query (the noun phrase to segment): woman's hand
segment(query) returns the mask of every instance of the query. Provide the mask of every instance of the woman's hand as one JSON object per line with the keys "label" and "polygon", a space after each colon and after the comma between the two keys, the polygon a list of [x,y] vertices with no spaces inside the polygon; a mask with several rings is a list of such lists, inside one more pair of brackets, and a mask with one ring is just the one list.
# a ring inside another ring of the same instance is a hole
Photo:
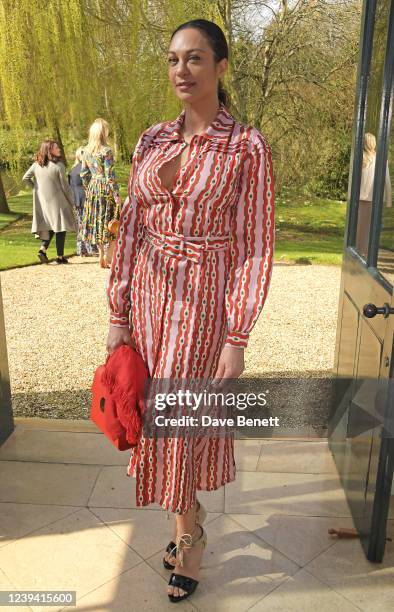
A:
{"label": "woman's hand", "polygon": [[224,346],[221,353],[215,377],[216,379],[231,378],[238,378],[242,373],[244,369],[244,348],[235,348],[228,346]]}
{"label": "woman's hand", "polygon": [[108,354],[110,354],[119,346],[125,344],[133,346],[130,333],[129,327],[119,327],[110,325],[107,340],[106,349]]}

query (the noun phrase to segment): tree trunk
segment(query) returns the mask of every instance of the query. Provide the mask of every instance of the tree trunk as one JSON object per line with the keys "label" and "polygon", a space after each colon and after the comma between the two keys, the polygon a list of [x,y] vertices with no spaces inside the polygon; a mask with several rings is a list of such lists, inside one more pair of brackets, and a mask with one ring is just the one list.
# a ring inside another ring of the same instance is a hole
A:
{"label": "tree trunk", "polygon": [[54,119],[54,128],[56,135],[56,141],[60,148],[61,149],[64,160],[66,161],[64,146],[62,140],[61,134],[58,122],[57,123],[57,119]]}
{"label": "tree trunk", "polygon": [[125,163],[129,163],[130,159],[130,154],[126,143],[123,126],[120,118],[116,117],[115,129],[114,131],[116,135],[117,146],[118,152],[117,150],[117,155],[119,155],[121,160]]}
{"label": "tree trunk", "polygon": [[0,174],[0,213],[10,213],[10,211],[7,200],[2,180],[1,173]]}

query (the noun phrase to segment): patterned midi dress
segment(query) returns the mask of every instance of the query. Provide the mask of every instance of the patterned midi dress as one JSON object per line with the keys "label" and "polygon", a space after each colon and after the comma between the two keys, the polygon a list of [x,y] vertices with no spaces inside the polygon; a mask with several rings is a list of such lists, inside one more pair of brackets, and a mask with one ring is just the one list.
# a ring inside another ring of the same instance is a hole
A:
{"label": "patterned midi dress", "polygon": [[121,204],[114,168],[114,161],[111,148],[107,146],[102,148],[100,152],[94,155],[85,150],[83,157],[80,174],[86,193],[82,221],[78,234],[78,240],[87,242],[91,244],[107,244],[111,241],[116,239],[116,235],[109,233],[108,224],[113,218],[119,220],[120,216]]}
{"label": "patterned midi dress", "polygon": [[77,239],[76,244],[76,251],[78,256],[85,256],[98,254],[98,248],[96,244],[92,244],[87,241],[82,241],[79,237],[82,221],[84,209],[85,197],[85,190],[80,175],[82,164],[79,162],[72,168],[68,176],[70,186],[73,192],[78,225]]}
{"label": "patterned midi dress", "polygon": [[[119,233],[110,270],[105,284],[110,314],[110,325],[129,328],[134,345],[146,362],[151,377],[160,379],[214,377],[223,346],[246,347],[249,335],[263,307],[270,284],[274,245],[274,179],[270,146],[264,136],[255,128],[237,122],[221,103],[216,118],[203,133],[192,138],[186,163],[177,171],[171,192],[161,184],[159,171],[162,166],[180,154],[187,145],[180,132],[185,116],[184,109],[177,119],[152,126],[141,135],[134,152],[129,183],[129,198],[121,213]],[[196,502],[196,490],[214,490],[235,479],[233,434],[221,437],[207,436],[185,438],[179,437],[155,438],[142,435],[138,446],[132,449],[126,475],[136,477],[136,506],[157,503],[166,510],[183,514]]]}

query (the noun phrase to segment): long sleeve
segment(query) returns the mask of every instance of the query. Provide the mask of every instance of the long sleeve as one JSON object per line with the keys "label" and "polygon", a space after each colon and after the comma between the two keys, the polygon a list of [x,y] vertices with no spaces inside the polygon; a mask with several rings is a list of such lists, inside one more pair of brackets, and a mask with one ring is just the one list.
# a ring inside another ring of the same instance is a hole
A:
{"label": "long sleeve", "polygon": [[128,185],[128,195],[121,210],[118,237],[115,247],[111,266],[105,286],[110,314],[110,324],[119,327],[129,327],[129,315],[131,307],[131,298],[130,291],[134,267],[142,240],[143,226],[143,207],[136,196],[134,187],[137,176],[138,166],[142,148],[142,135],[138,142],[134,153]]}
{"label": "long sleeve", "polygon": [[80,175],[84,190],[86,191],[89,185],[91,178],[91,172],[88,164],[85,158],[85,156],[83,156],[81,164]]}
{"label": "long sleeve", "polygon": [[69,203],[72,208],[74,207],[74,196],[66,176],[65,167],[62,162],[57,162],[57,166],[61,187],[64,194]]}
{"label": "long sleeve", "polygon": [[120,199],[118,183],[117,184],[116,177],[114,167],[114,160],[112,150],[109,148],[105,150],[104,159],[104,167],[105,177],[109,185],[114,197],[117,207],[117,214],[120,206]]}
{"label": "long sleeve", "polygon": [[29,168],[23,176],[22,181],[27,183],[32,187],[34,187],[34,182],[33,178],[35,175],[34,171],[36,162],[34,162]]}
{"label": "long sleeve", "polygon": [[238,202],[234,209],[231,228],[231,260],[226,289],[226,309],[228,329],[225,344],[229,346],[243,348],[247,347],[249,335],[258,318],[266,299],[271,278],[275,237],[274,220],[274,181],[271,150],[263,135],[256,131],[252,148],[245,161],[241,179],[241,186]]}
{"label": "long sleeve", "polygon": [[386,172],[385,181],[384,196],[386,207],[392,207],[392,190],[390,177],[389,170],[389,166],[387,161]]}

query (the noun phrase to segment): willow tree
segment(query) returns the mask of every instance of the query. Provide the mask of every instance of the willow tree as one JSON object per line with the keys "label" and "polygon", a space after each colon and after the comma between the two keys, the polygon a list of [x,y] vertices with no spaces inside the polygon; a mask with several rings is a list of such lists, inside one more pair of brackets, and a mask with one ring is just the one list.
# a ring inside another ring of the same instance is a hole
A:
{"label": "willow tree", "polygon": [[21,158],[24,147],[26,130],[32,129],[56,138],[62,143],[62,129],[73,123],[84,123],[88,115],[97,91],[94,80],[87,88],[85,84],[92,73],[94,55],[85,43],[88,32],[88,27],[80,0],[54,0],[44,3],[39,0],[2,0],[0,4],[0,79],[2,106],[2,119],[13,132],[15,145],[14,150],[10,152],[10,162],[18,162]]}
{"label": "willow tree", "polygon": [[154,0],[50,0],[44,4],[39,0],[0,0],[0,28],[4,34],[0,42],[0,81],[2,100],[1,118],[13,132],[15,145],[9,160],[16,163],[22,158],[27,130],[54,137],[62,144],[64,130],[74,129],[80,139],[85,139],[89,124],[98,116],[103,116],[110,121],[116,150],[126,159],[142,130],[154,122],[169,118],[179,111],[180,105],[168,82],[166,52],[171,31],[182,21],[205,14],[211,17],[213,3],[191,0],[187,8],[180,0],[165,2]]}
{"label": "willow tree", "polygon": [[105,92],[105,113],[110,119],[116,144],[122,156],[126,158],[130,149],[137,140],[142,130],[154,123],[171,118],[178,114],[181,106],[172,89],[168,79],[167,51],[171,33],[182,22],[205,15],[210,19],[214,2],[191,0],[187,5],[181,0],[164,1],[160,0],[127,0],[123,2],[102,0],[92,2],[87,2],[85,8],[90,24],[90,35],[91,45],[100,52],[96,67],[96,74]]}
{"label": "willow tree", "polygon": [[154,123],[175,117],[182,107],[168,80],[167,51],[171,33],[182,22],[203,16],[221,26],[227,36],[231,60],[223,83],[230,95],[231,111],[237,119],[254,125],[266,134],[273,147],[278,185],[284,182],[301,183],[323,171],[333,153],[345,143],[352,118],[360,11],[359,0],[300,0],[293,2],[286,0],[190,0],[187,4],[181,0],[48,0],[0,0],[0,119],[13,134],[13,148],[7,154],[7,162],[18,162],[26,148],[27,135],[32,134],[37,139],[45,135],[83,145],[90,123],[99,115],[110,121],[117,156],[127,160],[141,132]]}

